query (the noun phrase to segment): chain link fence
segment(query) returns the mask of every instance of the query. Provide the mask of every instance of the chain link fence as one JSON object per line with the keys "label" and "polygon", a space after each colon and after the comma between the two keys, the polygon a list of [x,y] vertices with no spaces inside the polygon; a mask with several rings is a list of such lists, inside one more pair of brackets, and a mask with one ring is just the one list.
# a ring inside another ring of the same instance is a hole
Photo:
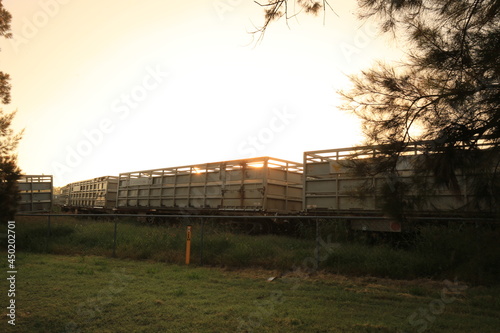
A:
{"label": "chain link fence", "polygon": [[[342,274],[369,275],[396,278],[453,278],[457,276],[465,281],[481,283],[498,280],[500,276],[500,246],[496,240],[500,234],[497,224],[445,221],[425,224],[411,232],[378,233],[352,230],[351,224],[362,219],[354,217],[294,216],[221,216],[197,215],[75,214],[19,214],[16,218],[16,245],[18,251],[57,254],[89,256],[94,255],[139,260],[149,260],[182,265],[186,263],[187,229],[190,225],[190,264],[233,268],[254,267],[275,270],[281,275],[299,266],[303,267],[309,272],[320,270]],[[380,217],[370,217],[376,220],[384,220]]]}

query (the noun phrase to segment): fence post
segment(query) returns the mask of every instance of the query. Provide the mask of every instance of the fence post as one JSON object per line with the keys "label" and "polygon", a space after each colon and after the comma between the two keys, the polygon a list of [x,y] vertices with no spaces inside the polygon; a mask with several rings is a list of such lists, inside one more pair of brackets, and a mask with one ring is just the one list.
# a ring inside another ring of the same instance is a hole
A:
{"label": "fence post", "polygon": [[200,234],[200,266],[203,266],[203,250],[204,242],[203,244],[204,238],[204,218],[201,219]]}
{"label": "fence post", "polygon": [[320,261],[319,257],[320,247],[320,228],[319,219],[316,219],[316,247],[315,251],[316,267],[319,268]]}
{"label": "fence post", "polygon": [[49,248],[49,245],[51,233],[51,225],[50,212],[47,216],[47,234],[45,246],[44,252],[47,252]]}
{"label": "fence post", "polygon": [[113,257],[116,257],[116,251],[117,235],[117,219],[115,216],[114,221],[114,230],[113,247]]}
{"label": "fence post", "polygon": [[51,215],[49,214],[47,215],[48,219],[48,225],[47,234],[49,238],[51,235]]}
{"label": "fence post", "polygon": [[192,226],[190,225],[188,225],[186,229],[186,250],[185,261],[186,265],[189,265],[190,263],[191,243],[191,232]]}

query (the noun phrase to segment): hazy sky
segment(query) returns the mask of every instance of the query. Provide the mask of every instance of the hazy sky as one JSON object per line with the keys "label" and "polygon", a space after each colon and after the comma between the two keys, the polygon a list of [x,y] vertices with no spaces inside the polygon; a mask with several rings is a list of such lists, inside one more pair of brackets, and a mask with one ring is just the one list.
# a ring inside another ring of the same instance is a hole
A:
{"label": "hazy sky", "polygon": [[370,66],[375,59],[393,57],[392,44],[377,36],[373,26],[355,20],[356,1],[331,2],[336,12],[326,12],[326,18],[302,15],[289,21],[289,28],[284,21],[271,25],[262,43],[255,45],[251,31],[263,21],[263,10],[251,0],[140,1],[136,0],[3,0],[4,6],[13,16],[12,28],[14,39],[0,41],[0,69],[12,76],[12,103],[3,106],[4,112],[18,110],[14,125],[15,130],[26,129],[18,151],[20,168],[27,174],[52,174],[56,185],[124,172],[261,156],[270,156],[301,162],[303,151],[345,147],[361,143],[357,119],[337,109],[339,101],[336,91],[348,86],[346,75]]}

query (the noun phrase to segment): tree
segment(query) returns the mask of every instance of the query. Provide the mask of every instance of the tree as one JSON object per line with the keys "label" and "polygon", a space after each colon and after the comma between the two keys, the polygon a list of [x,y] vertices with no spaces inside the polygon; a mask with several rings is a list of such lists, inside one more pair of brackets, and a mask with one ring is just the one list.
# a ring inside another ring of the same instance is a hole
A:
{"label": "tree", "polygon": [[332,9],[327,0],[318,1],[312,0],[294,0],[293,3],[298,5],[293,8],[299,8],[297,12],[290,13],[289,4],[290,0],[268,0],[268,3],[262,3],[258,1],[255,1],[258,5],[264,8],[264,24],[260,27],[256,29],[255,33],[259,34],[259,40],[261,40],[270,23],[284,17],[286,21],[298,15],[303,11],[307,14],[317,15],[321,10],[325,11],[328,8]]}
{"label": "tree", "polygon": [[[371,143],[409,142],[422,139],[433,140],[439,143],[465,143],[473,145],[487,138],[498,143],[500,135],[500,4],[498,0],[475,1],[426,0],[396,1],[362,0],[363,17],[381,16],[383,30],[392,32],[406,39],[410,51],[406,63],[397,66],[380,63],[377,67],[364,71],[360,75],[352,77],[355,88],[342,94],[350,103],[345,106],[363,119],[365,133]],[[415,139],[413,133],[420,133]]]}
{"label": "tree", "polygon": [[[468,184],[470,194],[474,194],[476,207],[498,209],[500,190],[499,168],[500,112],[500,2],[496,0],[465,0],[461,1],[441,0],[419,0],[403,1],[361,0],[360,5],[363,18],[378,17],[383,31],[392,33],[395,37],[404,40],[409,50],[405,63],[396,65],[380,63],[375,67],[351,77],[354,86],[353,90],[341,92],[347,102],[344,107],[361,118],[368,144],[386,144],[388,157],[391,161],[382,172],[397,176],[396,166],[400,155],[409,146],[418,141],[426,140],[428,154],[414,161],[413,167],[422,176],[433,176],[435,185],[445,187],[458,194],[463,193],[465,184],[460,184],[457,174],[472,175]],[[405,189],[421,188],[421,192],[429,190],[428,185],[411,182]]]}
{"label": "tree", "polygon": [[[11,127],[11,125],[15,112],[6,115],[0,108],[0,221],[5,221],[13,218],[17,208],[19,197],[17,185],[17,181],[20,177],[21,171],[17,165],[17,157],[14,152],[23,133],[15,134]],[[3,6],[0,0],[0,36],[7,38],[12,38],[10,31],[11,15]],[[11,87],[10,82],[10,77],[7,73],[0,72],[0,97],[3,104],[8,104],[10,101],[10,93]]]}
{"label": "tree", "polygon": [[[424,140],[428,153],[414,161],[414,168],[424,176],[433,176],[436,186],[444,186],[456,193],[461,191],[457,173],[467,173],[473,175],[469,188],[474,190],[475,198],[488,201],[488,207],[500,207],[500,147],[500,0],[358,0],[361,19],[377,19],[382,33],[390,33],[410,50],[402,63],[394,64],[379,63],[375,66],[351,77],[353,89],[339,92],[346,100],[344,108],[361,118],[367,145],[383,145],[383,162],[374,168],[368,168],[371,173],[385,173],[391,181],[390,187],[394,197],[403,197],[393,192],[400,188],[408,192],[423,184],[400,184],[397,169],[400,155],[411,145]],[[269,1],[262,32],[266,29],[268,23],[284,15],[289,1]],[[315,2],[309,7],[314,14],[327,7],[324,3]],[[367,166],[356,168],[367,173]]]}

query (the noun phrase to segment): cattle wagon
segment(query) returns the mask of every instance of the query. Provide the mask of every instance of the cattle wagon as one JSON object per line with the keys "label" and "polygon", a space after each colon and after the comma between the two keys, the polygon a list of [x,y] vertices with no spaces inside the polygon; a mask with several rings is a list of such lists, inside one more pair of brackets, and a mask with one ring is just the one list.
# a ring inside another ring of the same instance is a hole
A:
{"label": "cattle wagon", "polygon": [[112,212],[116,205],[116,200],[118,188],[118,176],[103,176],[82,181],[74,182],[67,185],[62,189],[62,193],[65,197],[64,210],[70,210],[94,212]]}
{"label": "cattle wagon", "polygon": [[122,173],[119,176],[119,184],[117,202],[117,210],[122,211],[131,211],[140,212],[151,211],[167,213],[233,213],[284,214],[298,212],[302,209],[302,164],[270,157],[253,158],[191,165]]}
{"label": "cattle wagon", "polygon": [[49,212],[52,207],[53,185],[53,177],[50,175],[22,175],[18,181],[18,187],[20,198],[18,209],[19,212]]}
{"label": "cattle wagon", "polygon": [[[365,216],[388,217],[384,220],[357,219],[350,222],[352,229],[377,231],[398,232],[403,231],[401,218],[395,218],[387,208],[391,205],[390,199],[401,184],[419,184],[424,190],[409,190],[402,199],[407,204],[403,213],[406,220],[430,219],[442,217],[453,218],[466,218],[484,216],[492,216],[494,208],[478,201],[471,185],[473,176],[459,169],[455,170],[456,185],[452,188],[436,181],[433,175],[422,175],[414,169],[427,158],[436,157],[440,152],[435,152],[433,142],[423,141],[407,145],[398,155],[392,173],[376,172],[359,173],[360,168],[376,170],[376,165],[394,157],[387,153],[392,148],[387,145],[364,146],[304,152],[304,176],[303,207],[305,213],[364,217]],[[485,153],[491,146],[485,143],[480,146]],[[412,224],[406,223],[408,227]]]}

